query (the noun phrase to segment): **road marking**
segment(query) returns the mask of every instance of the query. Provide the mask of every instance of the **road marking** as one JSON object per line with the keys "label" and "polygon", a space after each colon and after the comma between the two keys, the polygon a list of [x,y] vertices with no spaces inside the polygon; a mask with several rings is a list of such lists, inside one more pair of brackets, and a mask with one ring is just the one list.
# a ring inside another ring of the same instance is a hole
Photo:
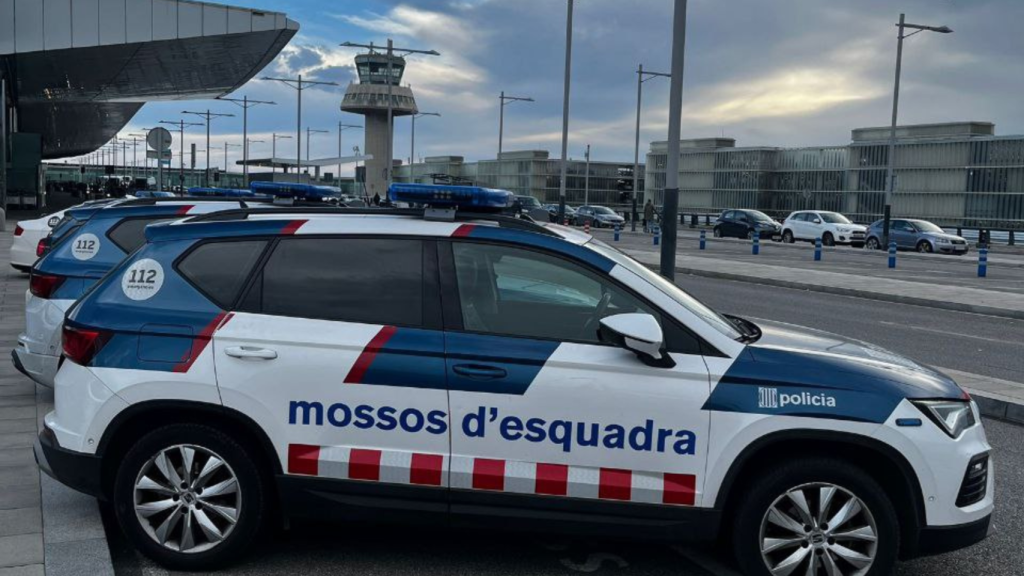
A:
{"label": "road marking", "polygon": [[900,323],[888,321],[880,321],[881,325],[896,326],[912,330],[955,337],[966,338],[1000,344],[1005,344],[1013,346],[1024,346],[1023,342],[1014,342],[1004,339],[1000,339],[977,336],[922,327],[905,325]]}

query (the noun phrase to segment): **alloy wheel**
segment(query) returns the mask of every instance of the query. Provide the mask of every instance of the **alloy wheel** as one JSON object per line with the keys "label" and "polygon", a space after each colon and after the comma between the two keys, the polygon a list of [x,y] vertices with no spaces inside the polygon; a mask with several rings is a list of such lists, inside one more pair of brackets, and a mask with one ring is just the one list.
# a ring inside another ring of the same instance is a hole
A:
{"label": "alloy wheel", "polygon": [[196,553],[210,550],[225,541],[237,524],[242,503],[236,474],[223,458],[211,451],[200,446],[184,444],[165,448],[155,455],[142,467],[134,486],[134,506],[137,518],[146,533],[161,546],[177,552]]}
{"label": "alloy wheel", "polygon": [[878,528],[874,518],[864,502],[848,490],[836,485],[827,483],[811,483],[792,488],[774,501],[765,514],[761,523],[760,540],[762,559],[772,576],[863,576],[872,568],[878,549]]}

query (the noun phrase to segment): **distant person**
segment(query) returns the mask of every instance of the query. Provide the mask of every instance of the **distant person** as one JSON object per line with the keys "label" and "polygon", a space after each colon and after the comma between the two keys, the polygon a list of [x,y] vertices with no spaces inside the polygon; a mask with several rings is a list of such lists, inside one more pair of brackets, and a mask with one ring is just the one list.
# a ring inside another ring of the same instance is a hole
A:
{"label": "distant person", "polygon": [[648,232],[651,226],[654,222],[654,206],[651,200],[649,198],[644,206],[643,228],[644,232]]}
{"label": "distant person", "polygon": [[374,206],[380,206],[381,198],[379,194],[375,192],[374,196],[372,201]]}

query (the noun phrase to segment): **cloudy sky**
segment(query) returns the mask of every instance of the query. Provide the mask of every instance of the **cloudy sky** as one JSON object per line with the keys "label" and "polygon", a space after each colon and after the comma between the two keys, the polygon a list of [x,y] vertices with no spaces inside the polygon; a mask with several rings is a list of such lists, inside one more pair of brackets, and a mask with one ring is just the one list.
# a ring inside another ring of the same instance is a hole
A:
{"label": "cloudy sky", "polygon": [[[905,41],[900,123],[983,120],[996,122],[998,134],[1024,134],[1024,37],[1018,28],[1024,20],[1024,0],[689,0],[682,130],[684,137],[729,136],[740,145],[790,146],[847,144],[851,128],[889,123],[898,14],[904,10],[908,22],[951,26],[953,35],[922,33]],[[411,56],[404,82],[412,86],[421,110],[443,114],[418,120],[416,156],[459,154],[471,160],[496,156],[499,93],[534,97],[535,103],[515,103],[506,108],[505,149],[549,149],[557,157],[560,145],[562,83],[566,11],[564,0],[240,0],[233,3],[285,12],[302,26],[298,36],[263,73],[339,82],[341,87],[304,92],[304,124],[332,133],[313,137],[312,155],[323,157],[337,154],[337,122],[361,124],[361,118],[338,110],[344,87],[355,78],[352,61],[355,51],[337,46],[344,41],[384,43],[391,36],[399,46],[439,50],[441,57]],[[667,72],[670,65],[672,2],[668,0],[577,0],[575,7],[569,155],[580,158],[589,142],[594,160],[632,161],[636,98],[635,67]],[[275,83],[253,80],[234,95],[279,102],[278,107],[258,107],[250,111],[250,137],[267,143],[252,145],[253,156],[270,155],[271,132],[294,134],[295,91]],[[641,154],[653,140],[666,139],[668,81],[655,78],[645,84]],[[242,143],[240,118],[214,121],[214,164],[223,166],[223,142]],[[147,104],[125,132],[178,116],[182,103]],[[395,157],[409,157],[409,119],[396,120]],[[362,131],[345,131],[345,151],[362,142]],[[237,112],[231,104],[212,102],[214,111]],[[199,130],[186,138],[203,147]],[[207,107],[207,102],[187,104],[192,110]],[[231,149],[231,162],[241,156],[240,149]],[[293,151],[293,139],[278,142]]]}

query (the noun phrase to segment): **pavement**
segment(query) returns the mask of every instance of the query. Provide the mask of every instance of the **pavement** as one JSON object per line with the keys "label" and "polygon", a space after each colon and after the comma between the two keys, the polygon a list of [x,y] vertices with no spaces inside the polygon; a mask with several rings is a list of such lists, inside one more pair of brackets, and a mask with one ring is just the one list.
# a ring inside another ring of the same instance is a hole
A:
{"label": "pavement", "polygon": [[0,233],[0,340],[3,344],[0,348],[0,576],[63,576],[67,575],[112,576],[114,572],[97,501],[63,486],[39,471],[34,458],[32,447],[44,415],[52,409],[53,391],[37,385],[17,371],[9,360],[12,346],[24,325],[24,295],[28,285],[28,277],[10,268],[8,258],[12,237],[10,232]]}

